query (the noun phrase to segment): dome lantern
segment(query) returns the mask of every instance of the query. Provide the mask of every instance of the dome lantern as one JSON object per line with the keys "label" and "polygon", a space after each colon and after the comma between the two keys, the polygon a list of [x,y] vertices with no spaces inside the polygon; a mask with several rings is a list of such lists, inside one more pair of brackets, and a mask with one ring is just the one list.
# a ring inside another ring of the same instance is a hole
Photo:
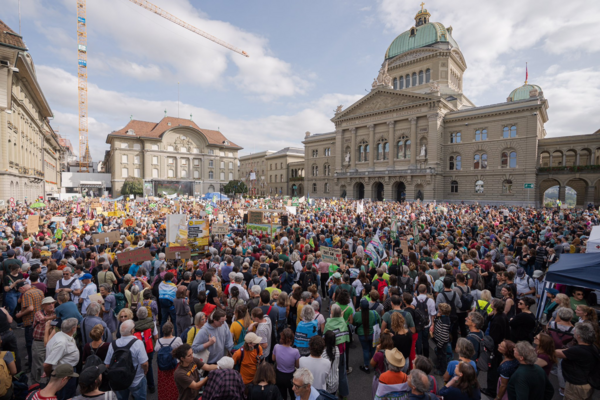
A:
{"label": "dome lantern", "polygon": [[423,8],[425,4],[423,1],[420,5],[421,5],[421,10],[418,11],[415,17],[415,26],[420,26],[429,23],[430,14],[427,10]]}

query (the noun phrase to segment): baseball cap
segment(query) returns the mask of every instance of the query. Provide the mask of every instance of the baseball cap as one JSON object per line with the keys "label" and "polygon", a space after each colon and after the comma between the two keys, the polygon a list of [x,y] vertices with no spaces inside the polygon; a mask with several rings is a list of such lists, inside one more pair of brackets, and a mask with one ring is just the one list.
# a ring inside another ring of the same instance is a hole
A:
{"label": "baseball cap", "polygon": [[90,280],[94,277],[91,274],[87,273],[85,274],[81,277],[80,276],[79,280],[83,280],[90,279]]}
{"label": "baseball cap", "polygon": [[251,333],[247,333],[245,337],[245,342],[247,343],[260,344],[262,340],[262,338],[258,336],[254,333],[250,332]]}
{"label": "baseball cap", "polygon": [[57,366],[54,370],[51,375],[59,378],[72,377],[76,377],[80,376],[78,374],[74,372],[74,370],[72,366],[67,364],[62,364]]}
{"label": "baseball cap", "polygon": [[195,276],[202,276],[203,274],[203,273],[201,269],[197,269],[195,272]]}
{"label": "baseball cap", "polygon": [[105,372],[107,366],[103,365],[99,365],[97,366],[90,366],[82,370],[82,371],[79,375],[79,382],[81,385],[89,387],[93,385],[100,375]]}
{"label": "baseball cap", "polygon": [[18,290],[23,287],[27,285],[28,285],[28,283],[24,281],[22,281],[16,284],[16,289]]}
{"label": "baseball cap", "polygon": [[8,250],[6,254],[7,254],[8,257],[12,257],[15,256],[16,253],[15,252],[13,249],[9,249],[11,250]]}

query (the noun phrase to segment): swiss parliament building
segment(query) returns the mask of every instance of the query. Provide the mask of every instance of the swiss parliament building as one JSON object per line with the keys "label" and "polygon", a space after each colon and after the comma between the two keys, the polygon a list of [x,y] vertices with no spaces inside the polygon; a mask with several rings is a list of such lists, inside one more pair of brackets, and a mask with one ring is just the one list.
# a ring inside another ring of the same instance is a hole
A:
{"label": "swiss parliament building", "polygon": [[564,202],[567,186],[576,192],[576,205],[581,206],[600,202],[600,130],[590,134],[546,138],[545,124],[549,118],[549,102],[540,86],[528,82],[512,91],[501,103],[477,106],[463,93],[463,76],[468,65],[453,35],[452,28],[430,20],[430,13],[424,8],[415,15],[415,24],[395,38],[386,50],[382,65],[369,93],[347,108],[338,107],[332,120],[336,129],[330,133],[314,134],[307,132],[304,141],[304,188],[311,197],[411,201],[415,200],[520,205],[541,205],[547,188],[558,187],[558,198]]}

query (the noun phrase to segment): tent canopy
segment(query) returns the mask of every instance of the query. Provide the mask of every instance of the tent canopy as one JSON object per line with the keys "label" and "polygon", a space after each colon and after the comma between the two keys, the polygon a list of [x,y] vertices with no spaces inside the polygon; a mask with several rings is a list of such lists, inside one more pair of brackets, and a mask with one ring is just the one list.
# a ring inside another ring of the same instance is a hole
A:
{"label": "tent canopy", "polygon": [[583,287],[593,289],[600,290],[600,255],[596,253],[587,253],[583,254],[562,254],[558,262],[551,266],[546,275],[545,280],[554,283]]}
{"label": "tent canopy", "polygon": [[600,226],[593,226],[591,232],[590,236],[587,242],[587,244],[586,253],[599,252],[600,252]]}
{"label": "tent canopy", "polygon": [[207,200],[212,200],[214,196],[218,200],[229,200],[229,197],[221,193],[217,192],[207,192],[202,198],[202,199]]}

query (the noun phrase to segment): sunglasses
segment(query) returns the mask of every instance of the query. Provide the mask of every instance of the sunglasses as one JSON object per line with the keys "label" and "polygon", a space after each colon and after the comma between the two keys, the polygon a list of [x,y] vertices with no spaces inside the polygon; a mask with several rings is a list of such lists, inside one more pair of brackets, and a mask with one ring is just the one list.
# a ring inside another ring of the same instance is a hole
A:
{"label": "sunglasses", "polygon": [[302,385],[298,385],[293,382],[293,379],[292,382],[291,381],[293,388],[296,388],[301,389],[306,387],[308,385],[306,384]]}

